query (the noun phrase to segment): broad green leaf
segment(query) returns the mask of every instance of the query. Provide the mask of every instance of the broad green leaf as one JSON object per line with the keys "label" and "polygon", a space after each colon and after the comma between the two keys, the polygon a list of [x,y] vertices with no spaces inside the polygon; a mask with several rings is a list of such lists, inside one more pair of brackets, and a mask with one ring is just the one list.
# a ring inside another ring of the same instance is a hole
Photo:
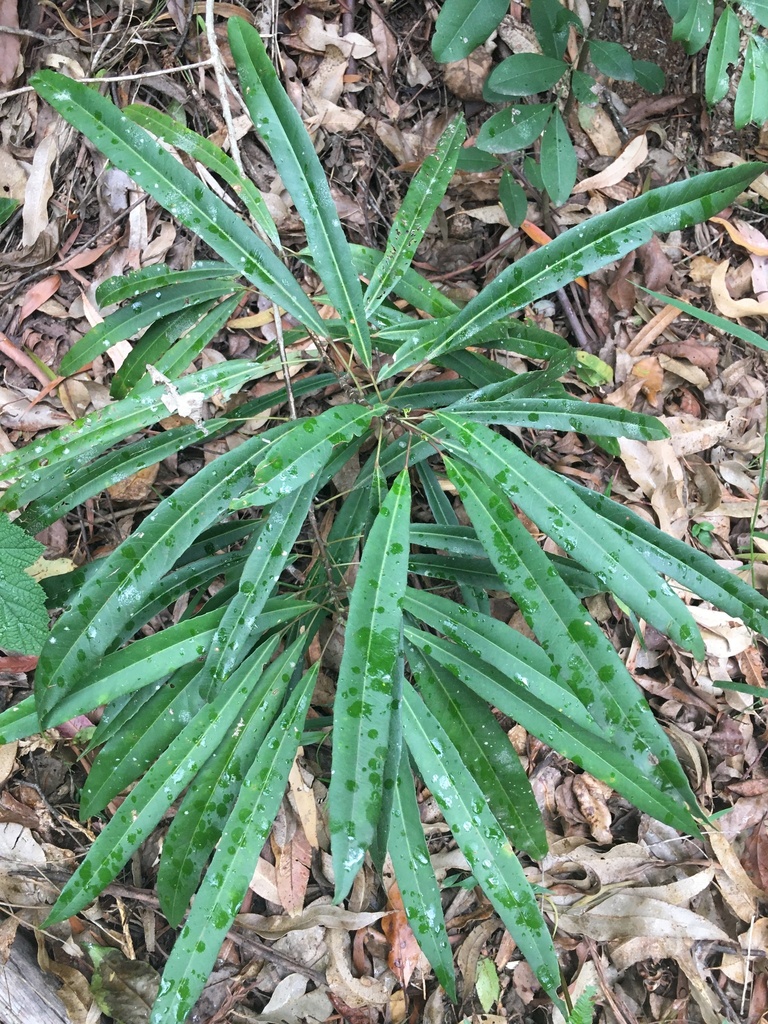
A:
{"label": "broad green leaf", "polygon": [[263,667],[279,643],[279,637],[274,637],[259,648],[228,681],[215,700],[203,706],[141,780],[124,799],[116,813],[91,846],[87,856],[65,886],[46,922],[49,926],[77,913],[86,906],[112,881],[131,855],[152,831],[168,808],[195,776],[207,758],[207,751],[215,748],[237,724],[242,705],[260,678]]}
{"label": "broad green leaf", "polygon": [[14,199],[0,198],[0,225],[4,224],[13,214],[20,204],[19,201]]}
{"label": "broad green leaf", "polygon": [[402,654],[402,598],[406,585],[409,546],[410,490],[407,470],[403,470],[395,481],[368,535],[351,598],[345,633],[345,641],[334,708],[334,740],[331,779],[328,802],[337,901],[343,898],[349,891],[375,833],[382,805],[382,777],[390,740],[394,680]]}
{"label": "broad green leaf", "polygon": [[[349,245],[340,225],[339,215],[334,203],[326,177],[300,116],[282,86],[258,32],[242,18],[232,16],[228,21],[228,38],[243,89],[243,96],[256,128],[279,166],[280,177],[291,197],[302,220],[316,269],[359,357],[365,366],[371,366],[371,348],[360,283],[354,271]],[[319,331],[313,327],[322,337],[326,335],[325,325]]]}
{"label": "broad green leaf", "polygon": [[388,847],[409,924],[423,952],[435,972],[436,977],[451,999],[456,1000],[456,986],[452,951],[447,935],[439,888],[432,867],[420,817],[407,752],[403,749],[401,753],[400,768],[394,789]]}
{"label": "broad green leaf", "polygon": [[[684,808],[673,795],[663,791],[640,774],[635,765],[624,758],[620,751],[606,741],[585,709],[578,704],[576,719],[561,711],[562,704],[557,698],[557,690],[553,690],[554,701],[543,700],[526,685],[527,674],[516,677],[478,658],[477,653],[405,625],[405,637],[431,658],[443,665],[472,690],[503,713],[514,719],[529,732],[589,773],[605,782],[640,809],[652,816],[696,836],[699,830],[693,815],[700,814],[694,803]],[[410,746],[410,734],[406,730],[406,738]],[[433,794],[438,795],[428,781]],[[407,720],[406,729],[412,728]]]}
{"label": "broad green leaf", "polygon": [[761,125],[768,119],[768,43],[760,37],[752,35],[749,39],[744,60],[744,65],[736,94],[734,105],[734,126],[738,131],[750,123]]}
{"label": "broad green leaf", "polygon": [[491,71],[488,80],[488,86],[500,95],[515,97],[532,95],[547,91],[559,81],[568,69],[568,65],[564,61],[541,54],[531,53],[518,53],[505,59]]}
{"label": "broad green leaf", "polygon": [[483,123],[477,138],[477,147],[490,153],[504,153],[527,148],[542,134],[554,109],[552,104],[530,104],[521,106],[509,106],[500,111]]}
{"label": "broad green leaf", "polygon": [[504,170],[499,186],[499,200],[512,227],[520,225],[527,215],[527,196],[522,187],[515,181],[510,172]]}
{"label": "broad green leaf", "polygon": [[524,426],[539,429],[572,431],[584,434],[634,438],[642,440],[653,440],[668,437],[669,433],[664,424],[655,417],[632,413],[626,410],[584,402],[577,399],[545,399],[512,397],[491,401],[463,401],[454,408],[467,422],[513,426]]}
{"label": "broad green leaf", "polygon": [[546,991],[559,1004],[557,993],[560,983],[559,966],[550,935],[531,888],[503,830],[487,806],[485,795],[466,767],[461,756],[435,717],[411,688],[406,687],[402,696],[406,742],[423,778],[437,802],[457,844],[469,862],[470,869]]}
{"label": "broad green leaf", "polygon": [[149,1024],[183,1024],[209,977],[222,944],[241,904],[284,794],[287,779],[299,745],[310,698],[316,681],[318,664],[300,680],[284,710],[272,727],[242,782],[237,800],[227,822],[210,866],[165,968],[159,994],[153,1008]]}
{"label": "broad green leaf", "polygon": [[46,610],[44,592],[27,570],[43,552],[44,546],[26,533],[21,527],[10,521],[6,515],[0,514],[0,646],[6,650],[35,656],[43,647],[48,637],[49,616]]}
{"label": "broad green leaf", "polygon": [[484,701],[458,681],[454,675],[413,648],[407,655],[422,698],[461,755],[464,764],[485,795],[488,806],[515,848],[525,850],[533,859],[545,856],[548,850],[546,835],[539,810],[526,774],[515,749]]}
{"label": "broad green leaf", "polygon": [[467,56],[481,44],[485,42],[495,30],[510,8],[507,0],[445,0],[440,9],[432,42],[432,50],[435,60],[441,63],[457,61]]}
{"label": "broad green leaf", "polygon": [[[169,410],[162,400],[170,395],[165,385],[158,385],[139,398],[131,398],[109,405],[70,424],[52,431],[41,441],[0,457],[0,480],[19,479],[2,497],[2,507],[18,508],[67,478],[68,474],[78,470],[91,463],[96,455],[127,437],[167,416]],[[278,360],[259,364],[246,360],[235,360],[222,364],[218,364],[184,377],[175,386],[182,397],[198,391],[205,397],[219,392],[224,399],[239,391],[245,383],[269,374],[279,368]],[[204,429],[202,433],[191,433],[189,443],[206,436]]]}
{"label": "broad green leaf", "polygon": [[148,134],[123,115],[111,102],[89,87],[51,71],[41,71],[29,81],[39,94],[101,150],[115,166],[122,170],[225,260],[264,294],[321,336],[325,336],[324,322],[301,289],[293,275],[240,217]]}
{"label": "broad green leaf", "polygon": [[579,18],[560,3],[560,0],[531,0],[530,7],[531,21],[538,40],[544,53],[555,58],[562,59],[565,52],[571,25],[573,25],[579,33],[583,33],[583,27]]}
{"label": "broad green leaf", "polygon": [[178,927],[200,880],[201,875],[213,849],[218,841],[240,790],[241,785],[278,712],[306,645],[306,639],[301,637],[278,658],[267,667],[260,681],[241,708],[237,731],[231,733],[212,753],[190,785],[165,839],[157,879],[157,889],[163,913],[172,927]]}
{"label": "broad green leaf", "polygon": [[36,700],[42,724],[47,727],[56,716],[56,709],[63,701],[91,682],[95,668],[121,626],[142,607],[149,591],[173,565],[195,537],[228,511],[230,503],[248,486],[254,467],[262,460],[265,446],[263,438],[253,437],[203,468],[158,505],[143,521],[139,529],[100,564],[99,569],[78,592],[71,606],[58,620],[39,661],[36,680]]}
{"label": "broad green leaf", "polygon": [[590,712],[605,736],[641,774],[661,787],[677,793],[682,802],[694,798],[670,745],[610,641],[558,575],[557,570],[519,520],[505,495],[468,466],[450,464],[445,465],[459,493],[480,539],[523,616],[551,660],[558,677]]}
{"label": "broad green leaf", "polygon": [[672,35],[672,40],[681,42],[686,53],[692,55],[700,51],[708,41],[712,30],[714,15],[714,0],[690,0],[689,6],[680,20],[675,19]]}
{"label": "broad green leaf", "polygon": [[708,324],[726,333],[749,343],[760,349],[768,350],[768,340],[735,320],[730,320],[694,306],[679,299],[653,291],[642,286],[637,286],[663,303],[673,306],[703,322]]}
{"label": "broad green leaf", "polygon": [[293,549],[296,540],[306,520],[312,500],[317,488],[315,482],[310,482],[275,503],[248,546],[248,556],[239,578],[237,594],[229,600],[201,672],[205,679],[203,694],[207,700],[227,678],[242,659],[256,631],[266,603]]}
{"label": "broad green leaf", "polygon": [[543,133],[540,151],[540,164],[543,183],[553,203],[557,206],[562,205],[571,193],[576,182],[577,168],[576,154],[565,123],[559,110],[555,110]]}
{"label": "broad green leaf", "polygon": [[487,1014],[500,997],[500,984],[498,974],[493,961],[487,957],[482,957],[478,964],[475,986],[479,1002],[483,1011]]}
{"label": "broad green leaf", "polygon": [[35,735],[41,731],[37,714],[34,697],[32,695],[0,713],[0,744],[7,744],[19,739]]}
{"label": "broad green leaf", "polygon": [[482,173],[495,168],[499,166],[499,161],[488,152],[484,152],[476,146],[466,146],[461,149],[457,161],[457,169],[469,173]]}
{"label": "broad green leaf", "polygon": [[588,274],[643,244],[656,232],[665,232],[705,220],[733,200],[765,167],[761,164],[743,164],[663,187],[631,200],[560,235],[551,242],[510,265],[460,311],[441,340],[426,345],[406,344],[399,350],[393,362],[379,373],[380,379],[396,375],[404,369],[424,360],[432,361],[455,349],[465,347],[475,335],[489,325],[565,285],[579,275]]}
{"label": "broad green leaf", "polygon": [[633,69],[636,83],[644,89],[653,94],[659,94],[663,92],[666,80],[664,72],[656,63],[648,61],[633,59]]}
{"label": "broad green leaf", "polygon": [[593,76],[578,70],[573,70],[571,77],[571,88],[576,98],[581,105],[594,106],[600,101],[597,92],[597,84]]}
{"label": "broad green leaf", "polygon": [[682,20],[690,8],[695,5],[696,0],[664,0],[664,5],[674,22],[678,22]]}
{"label": "broad green leaf", "polygon": [[742,620],[751,628],[763,635],[768,635],[768,599],[733,573],[719,565],[711,557],[664,533],[638,516],[625,505],[620,505],[603,495],[568,481],[568,485],[588,507],[596,512],[614,528],[625,548],[633,550],[639,557],[645,559],[654,570],[670,577],[722,610]]}
{"label": "broad green leaf", "polygon": [[618,535],[611,528],[596,521],[559,476],[530,458],[511,442],[482,425],[468,424],[460,417],[438,411],[437,416],[448,436],[448,446],[460,454],[463,460],[479,469],[569,554],[575,558],[624,603],[685,649],[691,650],[700,661],[705,657],[704,644],[694,621],[683,603],[645,561],[623,545]]}
{"label": "broad green leaf", "polygon": [[193,303],[220,298],[232,293],[235,285],[234,278],[229,281],[220,279],[204,282],[196,280],[159,289],[134,300],[109,316],[90,330],[68,351],[61,362],[60,373],[66,375],[74,373],[118,342],[129,338],[163,318],[184,309]]}
{"label": "broad green leaf", "polygon": [[367,288],[364,299],[366,312],[369,317],[394,288],[413,257],[436,210],[443,198],[455,169],[459,150],[466,136],[466,126],[462,116],[451,123],[440,138],[435,153],[427,157],[411,183],[390,230],[383,259],[379,262]]}
{"label": "broad green leaf", "polygon": [[719,18],[707,54],[705,77],[705,97],[708,104],[712,105],[723,99],[727,93],[730,83],[730,66],[736,63],[739,56],[740,22],[732,7],[726,6]]}
{"label": "broad green leaf", "polygon": [[170,117],[145,105],[133,104],[123,109],[124,114],[143,128],[180,150],[189,154],[193,159],[214,172],[229,185],[246,207],[254,221],[277,250],[281,248],[279,233],[262,194],[250,179],[241,174],[234,160],[207,139],[181,125]]}
{"label": "broad green leaf", "polygon": [[257,505],[267,505],[303,486],[320,472],[330,457],[334,446],[350,439],[365,431],[373,417],[384,412],[385,406],[362,407],[352,404],[333,406],[317,416],[298,420],[278,439],[271,442],[262,464],[257,470],[251,483],[252,489],[233,500],[231,507],[236,509]]}
{"label": "broad green leaf", "polygon": [[739,5],[748,11],[762,27],[768,27],[768,0],[739,0]]}
{"label": "broad green leaf", "polygon": [[590,40],[589,47],[590,58],[600,72],[615,80],[635,81],[635,73],[633,59],[625,47],[618,43],[600,40]]}

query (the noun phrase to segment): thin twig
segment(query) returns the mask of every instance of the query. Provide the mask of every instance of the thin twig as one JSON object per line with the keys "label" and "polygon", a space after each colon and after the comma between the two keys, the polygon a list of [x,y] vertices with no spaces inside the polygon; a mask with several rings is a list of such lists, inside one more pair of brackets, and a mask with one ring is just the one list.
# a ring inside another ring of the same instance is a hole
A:
{"label": "thin twig", "polygon": [[[112,76],[86,77],[76,80],[84,84],[109,83],[120,83],[170,75],[209,66],[213,63],[209,59],[166,69],[158,69],[146,72],[131,74],[124,74]],[[26,86],[13,90],[0,92],[0,101],[9,98],[34,91],[33,86]]]}

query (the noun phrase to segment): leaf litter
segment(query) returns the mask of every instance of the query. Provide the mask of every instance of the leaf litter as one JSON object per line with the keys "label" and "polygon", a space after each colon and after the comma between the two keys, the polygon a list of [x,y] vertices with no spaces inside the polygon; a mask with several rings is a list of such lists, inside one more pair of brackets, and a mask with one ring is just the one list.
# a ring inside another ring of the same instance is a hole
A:
{"label": "leaf litter", "polygon": [[[768,944],[768,786],[763,761],[764,708],[750,697],[718,684],[742,681],[764,687],[764,654],[743,624],[682,594],[704,635],[707,659],[698,665],[648,626],[642,645],[614,599],[586,599],[668,730],[704,808],[719,812],[704,842],[686,840],[642,815],[508,720],[503,725],[532,782],[550,837],[550,852],[541,862],[525,861],[528,879],[548,890],[544,904],[564,966],[582,965],[572,996],[594,983],[602,1020],[626,1022],[679,1016],[714,1024],[740,1013],[756,1021],[768,1004],[763,958]],[[590,277],[588,306],[574,289],[570,313],[547,299],[526,312],[543,329],[581,336],[581,345],[607,369],[603,385],[590,387],[572,373],[567,385],[595,401],[662,416],[672,436],[643,445],[623,438],[615,458],[580,436],[538,432],[541,458],[576,480],[611,481],[614,498],[732,566],[748,561],[747,575],[764,587],[768,503],[758,500],[766,415],[766,367],[761,352],[736,350],[721,333],[647,297],[636,285],[662,291],[762,330],[768,307],[768,237],[733,209],[688,233],[673,233]],[[21,92],[0,95],[5,133],[0,144],[0,187],[24,205],[0,252],[0,289],[4,295],[0,443],[5,451],[108,401],[106,384],[131,350],[126,341],[65,382],[54,371],[70,342],[103,318],[94,295],[98,282],[157,261],[184,268],[197,253],[165,213]],[[323,771],[310,749],[294,764],[287,796],[199,1010],[199,1021],[264,1020],[454,1020],[404,921],[396,889],[364,865],[344,908],[334,906]],[[432,27],[425,8],[326,2],[285,7],[273,29],[288,89],[330,177],[340,218],[355,243],[381,246],[410,177],[447,125],[444,86],[479,128],[484,115],[481,87],[494,56],[486,49],[445,68],[434,64],[428,43]],[[657,184],[677,179],[693,150],[714,167],[739,163],[740,143],[721,121],[705,130],[695,115],[689,73],[671,65],[666,95],[628,104],[618,91],[581,112],[570,128],[585,157],[573,195],[551,217],[529,202],[526,222],[549,235],[638,195],[647,175]],[[73,796],[89,765],[82,731],[96,724],[82,716],[71,728],[7,749],[0,806],[0,894],[6,912],[1,955],[9,957],[17,927],[36,927],[93,832],[76,821]],[[134,855],[130,883],[115,883],[94,907],[39,939],[41,967],[59,977],[71,1021],[95,1023],[99,1005],[115,1016],[104,969],[94,971],[83,952],[90,942],[110,946],[116,989],[141,991],[163,959],[164,923],[152,890],[163,827]],[[463,1013],[471,1020],[522,1019],[541,1006],[558,1016],[482,894],[465,881],[467,866],[425,788],[419,794],[420,815],[443,889],[447,925],[459,972]],[[0,34],[0,82],[14,90],[44,62],[84,77],[99,49],[99,68],[158,70],[206,57],[204,42],[189,35],[181,6],[169,3],[155,26],[140,7],[126,32],[114,7],[115,33],[78,8],[66,14],[41,7],[31,44],[12,32]],[[498,171],[456,174],[416,256],[416,265],[450,297],[462,302],[538,242],[510,225],[498,203]],[[161,463],[66,520],[67,555],[76,562],[113,550],[162,491],[175,487],[227,449],[216,438]],[[238,128],[249,169],[289,247],[303,244],[301,223],[272,165],[242,118]],[[214,76],[204,74],[193,98],[173,75],[156,77],[148,102],[171,100],[224,139]],[[252,320],[234,321],[200,357],[198,367],[255,353],[275,336],[266,310],[255,308]],[[518,53],[537,49],[519,4],[513,4],[495,43]],[[8,652],[0,661],[5,693],[25,694],[32,665]],[[181,407],[169,389],[167,428],[203,418],[204,400]],[[121,105],[135,99],[135,83],[119,76],[113,87]],[[517,609],[494,597],[494,615],[520,624]],[[623,0],[613,5],[626,31],[639,15]],[[0,11],[3,26],[19,25],[13,0]],[[119,1010],[127,1024],[147,1018],[134,1004]],[[498,352],[499,362],[524,370],[520,357]],[[768,199],[768,178],[753,182],[752,193]],[[764,159],[768,148],[762,135],[748,147]],[[227,3],[216,3],[220,19],[235,12]]]}

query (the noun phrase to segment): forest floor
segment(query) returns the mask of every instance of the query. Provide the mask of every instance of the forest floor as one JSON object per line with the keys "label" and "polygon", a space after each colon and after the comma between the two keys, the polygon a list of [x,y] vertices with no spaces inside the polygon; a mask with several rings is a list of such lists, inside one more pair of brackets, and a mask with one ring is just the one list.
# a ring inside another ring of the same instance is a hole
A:
{"label": "forest floor", "polygon": [[[651,821],[509,723],[510,738],[525,762],[550,835],[550,855],[536,867],[535,881],[574,898],[568,915],[557,923],[558,950],[575,996],[593,984],[601,1020],[626,1024],[642,1021],[757,1022],[767,1010],[768,777],[766,704],[711,683],[731,679],[764,686],[766,649],[743,625],[720,612],[697,610],[709,656],[698,668],[652,629],[621,653],[674,744],[703,808],[722,813],[711,841],[693,842]],[[104,73],[104,89],[120,107],[137,100],[171,112],[203,134],[225,143],[226,130],[203,24],[204,4],[68,0],[60,5],[33,2],[18,6],[23,34],[0,33],[0,195],[25,204],[0,231],[0,451],[9,451],[105,402],[116,361],[105,358],[53,389],[49,384],[62,356],[99,317],[94,288],[110,276],[158,261],[185,268],[202,251],[197,240],[64,125],[26,85],[30,74],[45,66],[77,77]],[[574,288],[567,308],[554,299],[525,312],[537,325],[563,334],[611,366],[613,379],[595,389],[603,402],[664,417],[673,438],[648,444],[624,440],[613,470],[612,496],[731,567],[753,554],[753,579],[765,590],[768,505],[759,492],[766,423],[766,355],[650,299],[638,284],[735,317],[748,315],[742,299],[768,300],[767,214],[733,208],[718,220],[660,238],[590,277],[588,292]],[[366,867],[345,910],[331,906],[322,849],[294,848],[309,870],[275,873],[275,835],[243,911],[261,915],[258,933],[234,930],[193,1018],[201,1023],[262,1021],[562,1021],[479,890],[456,887],[445,905],[462,1003],[450,1005],[399,925],[382,930],[380,881]],[[380,248],[409,181],[453,115],[463,110],[473,137],[492,111],[480,93],[489,68],[530,36],[525,6],[516,2],[493,44],[456,65],[436,65],[430,47],[438,6],[407,0],[311,0],[294,6],[251,0],[245,8],[265,35],[292,100],[303,115],[330,181],[343,225],[352,241]],[[613,167],[611,184],[575,194],[559,209],[548,209],[529,193],[528,221],[554,234],[656,186],[744,159],[768,159],[768,136],[751,127],[734,133],[731,97],[709,112],[700,98],[704,62],[670,42],[671,26],[660,0],[610,0],[602,35],[663,66],[668,81],[660,97],[619,82],[603,88],[599,105],[569,123],[583,179]],[[0,855],[37,865],[24,876],[0,868],[0,962],[12,948],[18,928],[39,924],[55,887],[92,840],[99,822],[78,823],[76,794],[88,765],[79,759],[73,728],[0,748]],[[161,830],[95,907],[68,923],[68,937],[37,935],[41,968],[56,976],[70,1021],[95,1024],[100,1014],[88,985],[93,969],[77,945],[92,940],[162,970],[168,930],[152,891]],[[498,201],[499,167],[479,173],[458,172],[415,260],[419,270],[460,303],[536,244],[525,231],[511,228]],[[113,550],[168,487],[197,471],[206,452],[195,452],[138,475],[44,531],[47,558],[82,562]],[[247,119],[235,112],[245,166],[269,202],[286,246],[301,249],[302,225]],[[578,435],[549,432],[539,438],[547,462],[579,480],[592,480],[594,452]],[[35,659],[0,652],[0,690],[10,705],[33,685]],[[262,341],[259,329],[230,324],[214,342],[212,360],[250,354]],[[386,983],[394,946],[402,942],[415,970],[406,991]],[[231,71],[225,21],[243,7],[218,0],[213,4],[220,54]],[[439,830],[440,817],[428,792],[421,795],[422,821]],[[610,633],[616,616],[602,597],[589,608]],[[448,845],[441,854],[442,876],[454,874],[463,862]],[[14,26],[16,0],[0,0],[0,24]],[[143,1019],[140,995],[122,1011],[127,1024]],[[728,258],[727,295],[712,273]],[[768,177],[758,191],[767,210]],[[745,321],[764,334],[764,318]],[[137,987],[117,968],[120,985]]]}

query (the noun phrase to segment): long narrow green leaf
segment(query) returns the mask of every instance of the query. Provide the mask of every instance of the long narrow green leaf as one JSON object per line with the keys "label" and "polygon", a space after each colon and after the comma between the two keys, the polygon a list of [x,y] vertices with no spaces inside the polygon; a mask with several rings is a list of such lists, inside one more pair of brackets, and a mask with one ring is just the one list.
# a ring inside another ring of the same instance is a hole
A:
{"label": "long narrow green leaf", "polygon": [[402,652],[402,597],[406,587],[409,543],[410,493],[408,474],[404,469],[396,479],[368,535],[351,599],[334,708],[334,746],[328,804],[337,901],[346,896],[362,863],[366,850],[373,840],[382,805],[382,777],[389,747],[394,678]]}
{"label": "long narrow green leaf", "polygon": [[684,604],[646,562],[623,544],[615,531],[592,516],[558,475],[531,459],[511,442],[482,425],[468,424],[460,417],[439,412],[435,413],[449,437],[448,445],[469,464],[478,467],[489,480],[494,480],[504,493],[565,550],[574,557],[623,602],[661,631],[702,660],[705,654],[704,645],[696,625]]}
{"label": "long narrow green leaf", "polygon": [[[282,181],[289,193],[303,222],[315,266],[361,361],[368,368],[371,364],[371,344],[363,303],[360,283],[355,273],[348,242],[341,228],[339,218],[325,174],[301,119],[282,86],[258,32],[242,18],[232,16],[228,21],[228,37],[242,86],[244,98],[256,128],[278,164]],[[325,336],[325,326],[318,330],[313,326],[317,333]]]}
{"label": "long narrow green leaf", "polygon": [[429,961],[438,980],[452,1000],[456,1000],[456,984],[451,947],[447,935],[439,888],[432,867],[420,817],[407,751],[401,751],[400,767],[395,784],[388,847],[409,924],[422,951]]}
{"label": "long narrow green leaf", "polygon": [[71,608],[60,617],[40,658],[36,681],[37,708],[43,725],[51,725],[61,702],[89,683],[102,656],[123,624],[141,608],[149,591],[172,566],[193,539],[228,510],[231,501],[245,489],[266,447],[261,438],[255,436],[202,469],[153,510],[136,532],[110,555],[77,594]]}
{"label": "long narrow green leaf", "polygon": [[466,127],[463,117],[458,117],[450,124],[439,140],[435,154],[427,157],[411,184],[389,232],[384,257],[376,268],[365,294],[365,309],[369,317],[394,288],[411,261],[437,208],[442,200],[455,169],[459,151],[466,136]]}
{"label": "long narrow green leaf", "polygon": [[324,322],[301,289],[294,277],[268,247],[230,208],[147,133],[123,115],[111,102],[89,87],[51,71],[40,71],[30,81],[36,91],[70,123],[90,139],[109,159],[192,231],[198,235],[235,270],[271,299],[321,336],[325,336]]}
{"label": "long narrow green leaf", "polygon": [[[656,292],[639,284],[638,287],[666,305],[671,305],[692,316],[726,333],[749,343],[760,349],[768,350],[768,341],[761,335],[749,329],[737,321],[727,319],[673,297]],[[726,12],[733,13],[729,7]]]}
{"label": "long narrow green leaf", "polygon": [[717,564],[712,557],[662,532],[633,512],[625,505],[620,505],[603,495],[568,480],[568,484],[580,500],[616,530],[624,547],[632,550],[651,565],[654,570],[670,577],[713,605],[742,620],[752,629],[764,636],[768,635],[768,598],[730,571]]}
{"label": "long narrow green leaf", "polygon": [[407,654],[422,698],[461,755],[463,763],[485,794],[489,808],[514,846],[525,851],[533,858],[543,857],[548,851],[546,835],[539,810],[526,774],[514,748],[489,709],[488,704],[465,686],[442,666],[432,661],[414,648]]}
{"label": "long narrow green leaf", "polygon": [[567,284],[578,275],[588,274],[617,259],[648,241],[654,232],[666,232],[707,219],[732,201],[766,166],[761,164],[744,164],[736,167],[720,170],[666,186],[629,201],[570,230],[509,266],[464,307],[441,339],[428,345],[407,344],[398,352],[394,362],[382,368],[379,379],[385,379],[420,361],[433,361],[446,353],[465,346],[486,326]]}
{"label": "long narrow green leaf", "polygon": [[669,743],[612,644],[557,574],[555,567],[527,531],[504,494],[469,467],[445,463],[451,479],[457,487],[479,537],[515,602],[551,660],[558,676],[590,712],[608,740],[636,765],[638,772],[661,787],[677,791],[682,802],[693,798],[689,785]]}
{"label": "long narrow green leaf", "polygon": [[405,734],[408,746],[423,778],[433,794],[458,845],[468,860],[472,872],[544,988],[559,1006],[557,991],[560,986],[560,972],[552,940],[531,888],[503,830],[487,806],[484,793],[465,766],[461,756],[437,720],[411,688],[406,688],[403,695]]}
{"label": "long narrow green leaf", "polygon": [[219,261],[201,260],[192,263],[191,267],[185,270],[175,270],[163,263],[153,264],[126,274],[109,278],[99,284],[96,290],[96,298],[99,305],[105,307],[137,298],[147,293],[173,285],[197,280],[203,283],[216,279],[232,281],[233,277],[233,268],[225,263]]}
{"label": "long narrow green leaf", "polygon": [[727,93],[730,82],[730,66],[737,63],[739,52],[740,21],[732,7],[727,6],[719,17],[707,54],[705,74],[705,97],[707,104],[712,105],[723,99]]}
{"label": "long narrow green leaf", "polygon": [[[673,795],[661,790],[638,773],[637,768],[601,736],[595,727],[594,731],[561,710],[562,702],[552,704],[534,695],[525,684],[525,676],[509,677],[507,673],[481,660],[475,652],[406,626],[405,638],[457,676],[465,685],[502,712],[513,718],[529,732],[597,778],[605,782],[640,809],[659,820],[674,824],[679,830],[695,835],[700,831],[692,814],[700,814],[694,803],[685,808]],[[582,719],[589,714],[580,704],[575,713]]]}
{"label": "long narrow green leaf", "polygon": [[222,943],[242,901],[283,796],[289,772],[296,754],[317,673],[317,665],[305,675],[267,736],[242,783],[237,801],[227,822],[202,886],[195,899],[191,912],[166,965],[159,993],[150,1017],[150,1024],[183,1024],[209,977]]}
{"label": "long narrow green leaf", "polygon": [[491,401],[465,401],[459,407],[461,417],[468,422],[512,426],[522,426],[548,430],[560,430],[614,437],[630,437],[641,440],[653,440],[669,437],[669,431],[658,418],[608,406],[603,406],[573,399],[525,398],[512,397]]}
{"label": "long narrow green leaf", "polygon": [[270,444],[263,462],[256,472],[253,481],[254,488],[233,501],[232,508],[238,508],[269,504],[299,488],[318,475],[331,456],[333,447],[362,433],[375,415],[380,415],[386,408],[380,405],[367,408],[353,404],[331,407],[315,417],[298,420],[290,425],[284,434]]}
{"label": "long narrow green leaf", "polygon": [[19,739],[31,736],[40,732],[39,721],[35,705],[34,696],[28,696],[18,703],[0,713],[0,744],[7,744]]}
{"label": "long narrow green leaf", "polygon": [[230,729],[236,729],[240,709],[260,677],[263,667],[279,643],[279,637],[274,637],[261,646],[230,679],[226,686],[212,703],[204,705],[137,785],[129,793],[114,816],[90,848],[87,856],[65,886],[46,922],[47,926],[66,919],[84,908],[112,881],[131,855],[151,832],[167,809],[195,776],[207,758],[207,750],[212,750],[224,739]]}
{"label": "long narrow green leaf", "polygon": [[307,640],[301,637],[266,668],[260,682],[247,699],[240,712],[237,731],[230,734],[212,753],[191,784],[165,838],[157,880],[157,889],[164,916],[174,928],[178,926],[199,883],[202,872],[235,804],[242,783],[281,706]]}
{"label": "long narrow green leaf", "polygon": [[140,126],[171,145],[189,154],[192,158],[216,174],[231,187],[245,205],[254,221],[276,248],[281,249],[279,233],[265,201],[255,184],[241,174],[234,160],[207,139],[176,122],[170,117],[150,107],[139,104],[133,104],[123,109],[123,113]]}

